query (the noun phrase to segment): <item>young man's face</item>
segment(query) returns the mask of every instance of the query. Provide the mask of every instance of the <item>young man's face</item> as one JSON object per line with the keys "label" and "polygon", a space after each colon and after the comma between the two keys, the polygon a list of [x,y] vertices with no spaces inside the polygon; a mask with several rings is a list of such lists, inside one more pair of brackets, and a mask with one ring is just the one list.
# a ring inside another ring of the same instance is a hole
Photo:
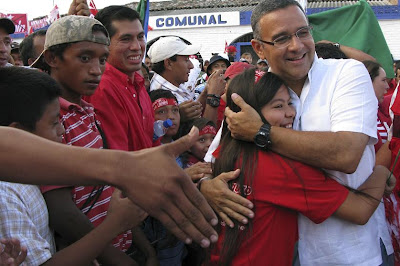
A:
{"label": "young man's face", "polygon": [[10,56],[11,48],[11,39],[8,33],[2,28],[0,28],[0,67],[4,67],[8,62]]}
{"label": "young man's face", "polygon": [[41,118],[36,124],[36,129],[32,133],[36,135],[47,139],[52,141],[61,142],[62,140],[62,136],[64,133],[64,128],[59,119],[60,113],[60,106],[58,98],[57,98],[50,102],[47,106]]}
{"label": "young man's face", "polygon": [[129,76],[140,69],[145,52],[145,48],[146,44],[144,31],[141,23],[138,19],[131,21],[127,20],[117,21],[112,21],[112,26],[116,29],[116,33],[112,36],[111,40],[110,49],[110,54],[107,62],[122,72]]}
{"label": "young man's face", "polygon": [[[272,71],[291,85],[295,83],[302,86],[312,65],[315,52],[315,45],[312,38],[305,40],[299,40],[296,36],[292,36],[289,45],[283,48],[279,48],[256,40],[252,40],[252,44],[253,48],[261,58],[267,59]],[[308,26],[307,20],[304,14],[297,5],[292,5],[285,8],[276,10],[266,14],[259,20],[260,34],[262,40],[271,42],[284,35],[290,35],[295,33],[301,28]]]}
{"label": "young man's face", "polygon": [[176,61],[171,61],[173,60],[168,59],[171,65],[171,70],[173,71],[174,75],[174,80],[170,81],[172,83],[176,86],[179,87],[179,85],[184,83],[188,81],[190,70],[194,68],[194,67],[188,56],[181,55],[177,55]]}
{"label": "young man's face", "polygon": [[219,69],[225,70],[227,69],[227,65],[225,61],[221,60],[219,60],[215,62],[211,65],[211,70],[210,72],[211,74],[216,71],[221,70]]}
{"label": "young man's face", "polygon": [[[62,97],[69,101],[79,104],[81,96],[89,96],[94,93],[100,81],[101,76],[105,69],[105,65],[109,50],[106,45],[92,42],[85,41],[83,42],[73,43],[63,52],[63,59],[57,57],[54,59],[54,63],[51,67],[51,76],[56,79],[61,86],[62,90]],[[106,38],[105,34],[101,32],[96,33],[102,35]]]}

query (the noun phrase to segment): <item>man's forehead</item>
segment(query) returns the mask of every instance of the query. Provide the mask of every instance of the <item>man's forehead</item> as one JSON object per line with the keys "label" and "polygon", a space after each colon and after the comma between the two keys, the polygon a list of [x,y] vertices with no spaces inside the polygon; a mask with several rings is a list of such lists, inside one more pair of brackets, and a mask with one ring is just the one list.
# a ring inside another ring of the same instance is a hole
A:
{"label": "man's forehead", "polygon": [[6,38],[11,39],[10,35],[9,34],[4,28],[0,28],[0,36],[3,40],[4,39]]}
{"label": "man's forehead", "polygon": [[[284,8],[279,9],[266,13],[260,20],[261,34],[275,34],[279,32],[283,32],[286,31],[290,32],[293,30],[290,28],[295,28],[300,25],[300,27],[308,25],[307,19],[304,13],[299,7],[295,5],[291,5]],[[295,21],[295,23],[292,22]]]}
{"label": "man's forehead", "polygon": [[120,34],[124,34],[129,32],[131,35],[134,30],[135,34],[145,33],[144,32],[143,27],[140,21],[141,20],[136,19],[134,20],[115,20],[111,23],[115,30]]}

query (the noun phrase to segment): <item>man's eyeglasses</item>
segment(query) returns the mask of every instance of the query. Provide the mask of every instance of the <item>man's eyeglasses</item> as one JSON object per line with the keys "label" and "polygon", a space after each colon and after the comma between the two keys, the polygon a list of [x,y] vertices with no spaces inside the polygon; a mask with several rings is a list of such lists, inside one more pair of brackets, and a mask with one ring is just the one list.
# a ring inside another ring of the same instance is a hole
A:
{"label": "man's eyeglasses", "polygon": [[301,28],[294,33],[295,34],[281,36],[277,38],[271,42],[258,39],[257,40],[263,43],[274,46],[279,49],[284,48],[286,48],[291,42],[292,37],[295,36],[300,40],[306,40],[312,38],[312,33],[311,35],[312,27],[313,26],[308,26]]}

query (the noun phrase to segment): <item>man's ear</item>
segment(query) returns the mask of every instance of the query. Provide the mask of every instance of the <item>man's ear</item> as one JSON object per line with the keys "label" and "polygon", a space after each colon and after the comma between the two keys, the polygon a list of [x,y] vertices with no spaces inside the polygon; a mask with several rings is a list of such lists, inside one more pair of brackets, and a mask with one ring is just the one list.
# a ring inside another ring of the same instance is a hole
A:
{"label": "man's ear", "polygon": [[168,58],[169,59],[165,59],[164,62],[164,68],[170,70],[172,70],[173,61],[172,60]]}
{"label": "man's ear", "polygon": [[59,59],[54,53],[48,50],[47,49],[44,53],[44,59],[47,64],[51,67],[54,68],[58,65]]}
{"label": "man's ear", "polygon": [[265,59],[265,56],[263,52],[263,44],[257,40],[253,39],[251,40],[251,44],[252,46],[254,51],[256,52],[260,59]]}

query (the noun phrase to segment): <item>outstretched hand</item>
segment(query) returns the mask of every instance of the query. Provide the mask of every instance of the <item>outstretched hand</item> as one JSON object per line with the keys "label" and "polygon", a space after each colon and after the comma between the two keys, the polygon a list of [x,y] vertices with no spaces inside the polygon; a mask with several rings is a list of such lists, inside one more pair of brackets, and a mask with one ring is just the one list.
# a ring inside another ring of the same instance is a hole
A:
{"label": "outstretched hand", "polygon": [[21,245],[19,240],[14,238],[9,238],[11,239],[1,239],[0,242],[0,266],[17,266],[22,264],[25,259],[27,255],[27,248]]}
{"label": "outstretched hand", "polygon": [[[152,148],[130,153],[131,157],[120,161],[120,176],[115,177],[115,184],[123,189],[129,198],[149,214],[162,222],[166,228],[181,240],[191,244],[192,240],[198,243],[203,247],[208,247],[211,242],[217,242],[218,236],[212,226],[217,224],[218,221],[216,215],[191,180],[177,164],[175,158],[180,154],[189,149],[194,143],[198,137],[198,129],[193,127],[189,134],[172,143]],[[133,162],[137,165],[141,165],[142,167],[135,168],[131,165]]]}
{"label": "outstretched hand", "polygon": [[201,186],[201,191],[202,193],[215,211],[228,226],[233,227],[234,223],[232,222],[231,218],[236,220],[244,224],[247,224],[248,220],[245,216],[249,218],[253,218],[254,214],[251,210],[253,207],[253,203],[241,196],[235,193],[228,188],[227,182],[235,179],[239,176],[240,170],[239,169],[227,173],[223,173],[213,179],[208,180],[204,180]]}
{"label": "outstretched hand", "polygon": [[228,129],[231,131],[231,135],[233,138],[252,142],[255,136],[263,123],[258,113],[249,105],[242,99],[243,98],[234,92],[231,96],[233,101],[237,106],[241,108],[241,112],[234,112],[227,106],[225,110],[226,121],[228,125]]}

